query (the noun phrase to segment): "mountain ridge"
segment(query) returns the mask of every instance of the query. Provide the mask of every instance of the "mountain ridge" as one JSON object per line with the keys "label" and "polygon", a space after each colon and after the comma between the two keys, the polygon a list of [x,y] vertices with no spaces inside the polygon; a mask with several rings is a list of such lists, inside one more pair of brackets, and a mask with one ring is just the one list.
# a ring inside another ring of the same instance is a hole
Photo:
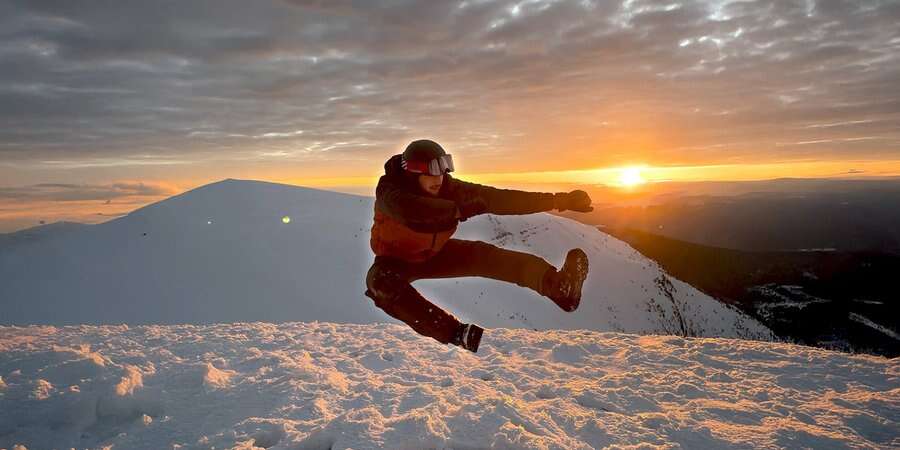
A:
{"label": "mountain ridge", "polygon": [[[374,198],[276,183],[227,179],[182,193],[102,224],[92,225],[69,235],[0,252],[0,297],[6,310],[3,324],[148,323],[204,323],[255,320],[276,322],[320,320],[341,323],[394,322],[363,295],[365,274],[374,257],[368,244]],[[558,310],[552,302],[527,289],[483,278],[420,280],[413,284],[428,298],[463,319],[488,326],[539,329],[591,329],[649,333],[684,332],[691,335],[773,339],[770,331],[754,320],[671,277],[623,242],[573,220],[542,213],[518,216],[481,215],[460,226],[455,238],[481,240],[506,248],[538,254],[559,267],[568,248],[584,247],[593,262],[581,308],[573,315]]]}

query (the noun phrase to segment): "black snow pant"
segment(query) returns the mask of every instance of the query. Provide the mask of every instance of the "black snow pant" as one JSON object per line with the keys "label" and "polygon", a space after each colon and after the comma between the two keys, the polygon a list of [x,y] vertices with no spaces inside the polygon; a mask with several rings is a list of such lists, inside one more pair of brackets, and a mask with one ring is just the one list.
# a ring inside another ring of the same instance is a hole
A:
{"label": "black snow pant", "polygon": [[542,295],[542,280],[546,271],[554,267],[543,258],[527,253],[505,249],[480,241],[449,239],[439,252],[424,262],[414,263],[387,256],[377,256],[366,277],[367,290],[365,294],[374,300],[375,304],[389,315],[406,323],[420,334],[431,337],[444,344],[451,343],[460,323],[454,316],[430,302],[411,286],[411,282],[420,279],[451,278],[472,276],[489,278],[508,282],[532,289]]}

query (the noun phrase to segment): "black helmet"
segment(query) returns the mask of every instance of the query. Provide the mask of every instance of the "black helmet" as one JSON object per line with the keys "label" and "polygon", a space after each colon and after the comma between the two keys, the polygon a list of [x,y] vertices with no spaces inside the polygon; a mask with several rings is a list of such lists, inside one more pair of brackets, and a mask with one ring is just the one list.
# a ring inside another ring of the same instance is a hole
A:
{"label": "black helmet", "polygon": [[418,161],[427,162],[446,154],[443,148],[437,143],[431,140],[425,139],[413,141],[407,146],[402,155],[404,161]]}
{"label": "black helmet", "polygon": [[442,147],[434,141],[424,139],[411,142],[402,154],[402,166],[405,171],[410,174],[421,174],[440,175],[454,170],[452,156],[446,153]]}

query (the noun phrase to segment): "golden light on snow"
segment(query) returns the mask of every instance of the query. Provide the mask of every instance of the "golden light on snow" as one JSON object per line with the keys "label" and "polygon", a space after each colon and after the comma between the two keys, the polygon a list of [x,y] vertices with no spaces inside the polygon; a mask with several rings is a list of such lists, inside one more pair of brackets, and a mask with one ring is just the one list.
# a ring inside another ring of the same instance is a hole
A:
{"label": "golden light on snow", "polygon": [[291,220],[289,216],[286,216],[282,217],[282,221],[285,225],[286,224],[290,223]]}
{"label": "golden light on snow", "polygon": [[619,184],[626,187],[632,187],[641,184],[645,183],[645,179],[642,176],[640,167],[626,167],[621,170],[619,177]]}

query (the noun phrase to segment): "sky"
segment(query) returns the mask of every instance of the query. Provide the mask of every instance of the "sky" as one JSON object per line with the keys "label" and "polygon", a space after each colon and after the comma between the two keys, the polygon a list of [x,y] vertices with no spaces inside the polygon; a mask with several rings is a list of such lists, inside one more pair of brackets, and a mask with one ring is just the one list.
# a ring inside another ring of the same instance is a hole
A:
{"label": "sky", "polygon": [[370,193],[386,159],[416,139],[434,139],[454,156],[459,178],[511,186],[527,182],[616,183],[623,167],[639,167],[645,180],[711,180],[900,175],[900,2],[896,1],[555,1],[355,1],[351,0],[241,1],[0,1],[0,232],[61,218],[98,221],[196,186],[226,178],[257,179]]}

